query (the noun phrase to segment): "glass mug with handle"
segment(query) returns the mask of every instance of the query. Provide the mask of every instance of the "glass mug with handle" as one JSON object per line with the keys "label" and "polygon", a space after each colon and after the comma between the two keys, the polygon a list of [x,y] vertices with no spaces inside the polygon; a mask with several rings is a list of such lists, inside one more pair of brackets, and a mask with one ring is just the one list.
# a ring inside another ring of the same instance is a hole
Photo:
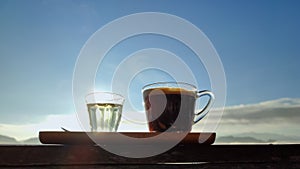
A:
{"label": "glass mug with handle", "polygon": [[[209,111],[213,103],[215,98],[212,92],[208,91],[209,90],[198,91],[196,87],[190,84],[182,82],[157,82],[159,83],[154,83],[144,86],[142,90],[143,94],[144,104],[145,109],[148,123],[149,131],[152,132],[162,132],[166,131],[177,132],[187,132],[191,131],[193,125],[200,121]],[[203,96],[209,96],[208,102],[203,109],[195,113],[196,100]]]}

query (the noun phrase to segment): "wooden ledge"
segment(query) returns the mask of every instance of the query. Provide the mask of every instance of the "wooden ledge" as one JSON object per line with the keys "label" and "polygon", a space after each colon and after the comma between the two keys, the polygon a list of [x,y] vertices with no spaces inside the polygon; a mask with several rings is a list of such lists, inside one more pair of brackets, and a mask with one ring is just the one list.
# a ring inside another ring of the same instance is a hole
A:
{"label": "wooden ledge", "polygon": [[[290,145],[193,145],[177,146],[162,154],[156,156],[145,158],[129,158],[120,156],[110,153],[98,146],[86,146],[74,145],[70,146],[58,145],[35,145],[31,146],[23,145],[25,146],[4,145],[0,146],[0,167],[17,166],[43,166],[76,165],[124,165],[158,164],[189,163],[197,164],[214,163],[276,163],[300,164],[300,145],[296,144]],[[149,147],[149,151],[151,151],[151,147]]]}

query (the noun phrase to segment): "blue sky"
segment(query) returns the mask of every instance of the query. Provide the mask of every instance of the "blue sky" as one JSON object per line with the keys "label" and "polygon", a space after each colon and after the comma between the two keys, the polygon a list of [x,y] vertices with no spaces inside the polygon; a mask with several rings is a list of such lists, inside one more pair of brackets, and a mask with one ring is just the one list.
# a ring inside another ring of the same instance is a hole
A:
{"label": "blue sky", "polygon": [[[243,104],[252,104],[264,101],[285,98],[300,98],[300,71],[299,67],[300,59],[299,55],[300,33],[300,2],[295,0],[258,0],[246,1],[230,0],[222,1],[218,0],[182,1],[88,1],[71,1],[67,0],[61,1],[56,0],[50,1],[33,1],[1,0],[0,5],[0,75],[1,79],[0,88],[0,123],[7,124],[20,124],[31,123],[43,120],[48,115],[75,113],[72,97],[72,76],[77,57],[81,49],[90,36],[101,27],[115,19],[127,15],[139,12],[161,12],[176,15],[187,20],[195,25],[204,32],[214,45],[223,63],[227,80],[227,106]],[[169,38],[152,35],[141,37],[134,37],[129,39],[113,49],[110,54],[116,58],[108,57],[107,63],[115,64],[122,58],[136,50],[148,47],[156,47],[172,51],[184,59],[183,54],[193,54],[183,45]],[[199,71],[203,82],[201,88],[209,88],[208,78],[203,67],[191,66],[194,71]],[[186,60],[192,64],[192,60]],[[102,67],[99,71],[106,69]]]}

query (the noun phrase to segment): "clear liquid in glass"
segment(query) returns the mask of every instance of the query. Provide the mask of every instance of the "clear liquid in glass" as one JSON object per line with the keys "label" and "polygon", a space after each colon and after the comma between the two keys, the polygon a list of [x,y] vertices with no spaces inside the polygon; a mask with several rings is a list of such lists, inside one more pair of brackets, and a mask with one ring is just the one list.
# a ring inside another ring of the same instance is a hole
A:
{"label": "clear liquid in glass", "polygon": [[122,105],[118,104],[106,103],[89,103],[91,104],[87,104],[89,114],[91,130],[93,132],[116,132],[118,128],[121,119],[122,109]]}

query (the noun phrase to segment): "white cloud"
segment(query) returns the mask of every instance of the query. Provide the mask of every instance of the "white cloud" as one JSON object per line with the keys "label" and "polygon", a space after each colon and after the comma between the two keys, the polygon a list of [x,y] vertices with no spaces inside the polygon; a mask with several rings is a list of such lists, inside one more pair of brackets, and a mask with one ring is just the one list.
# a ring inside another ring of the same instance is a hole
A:
{"label": "white cloud", "polygon": [[27,139],[31,137],[37,137],[40,130],[41,131],[61,131],[61,127],[72,130],[80,130],[80,127],[78,121],[77,123],[77,118],[75,114],[68,114],[64,115],[48,115],[45,120],[42,121],[38,123],[26,124],[17,125],[7,124],[0,124],[0,134],[3,135],[14,137],[18,140],[22,140]]}
{"label": "white cloud", "polygon": [[[268,133],[273,133],[285,135],[293,135],[297,136],[300,125],[299,123],[300,117],[300,99],[283,98],[281,99],[263,102],[255,104],[244,105],[225,107],[224,113],[217,130],[217,135],[230,135],[240,133],[248,133],[252,132],[261,133],[267,132]],[[72,131],[80,131],[82,130],[78,122],[76,114],[75,114],[55,115],[48,115],[46,119],[38,123],[20,125],[4,124],[0,124],[0,134],[14,137],[19,140],[26,139],[32,137],[37,137],[39,131],[61,131],[61,126]],[[147,124],[140,121],[136,123],[123,119],[120,124],[119,131],[148,131]],[[202,131],[204,125],[217,122],[212,119],[209,120],[204,119],[198,124],[194,126],[193,131],[197,132]],[[130,115],[134,115],[132,112]]]}
{"label": "white cloud", "polygon": [[[280,98],[282,99],[272,100],[254,104],[231,106],[225,108],[223,115],[218,127],[217,131],[219,135],[229,135],[239,133],[255,132],[262,133],[266,132],[269,133],[274,133],[286,135],[293,135],[297,136],[300,125],[299,123],[300,119],[300,99],[286,98]],[[200,131],[202,130],[204,123],[197,125],[194,128],[195,131]],[[211,121],[205,123],[216,123],[212,119]]]}
{"label": "white cloud", "polygon": [[230,123],[253,124],[269,122],[276,122],[293,123],[297,123],[300,119],[300,99],[284,98],[275,100],[262,102],[261,103],[245,105],[226,107],[223,115],[222,120],[225,123]]}

